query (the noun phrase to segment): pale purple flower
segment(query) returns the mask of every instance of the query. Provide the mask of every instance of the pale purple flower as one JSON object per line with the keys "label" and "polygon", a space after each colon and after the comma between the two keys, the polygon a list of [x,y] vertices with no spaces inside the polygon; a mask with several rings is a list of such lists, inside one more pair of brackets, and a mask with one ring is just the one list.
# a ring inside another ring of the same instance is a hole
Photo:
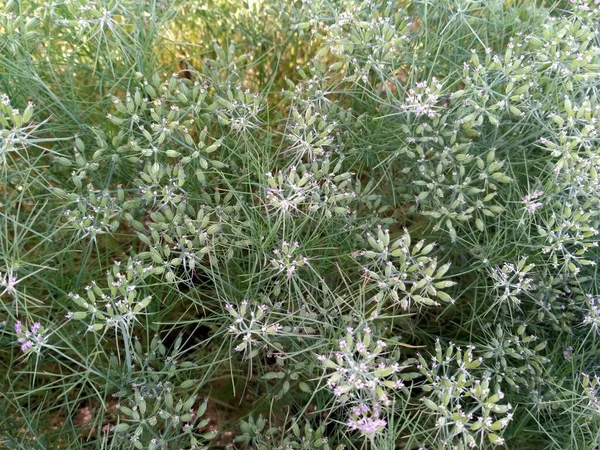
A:
{"label": "pale purple flower", "polygon": [[0,292],[0,296],[6,293],[10,294],[10,293],[14,292],[17,281],[17,277],[13,274],[13,269],[9,269],[8,273],[2,274],[0,272],[0,287],[4,287],[4,291]]}
{"label": "pale purple flower", "polygon": [[17,321],[14,326],[17,337],[17,341],[20,345],[21,351],[26,352],[36,346],[36,350],[39,351],[40,346],[45,339],[41,325],[38,321],[34,323],[29,330],[23,327],[21,321]]}
{"label": "pale purple flower", "polygon": [[363,403],[360,407],[353,407],[351,411],[351,416],[348,420],[347,424],[351,430],[357,430],[366,437],[372,439],[375,435],[379,433],[386,427],[387,423],[384,419],[380,418],[380,409],[379,404],[376,403],[369,407]]}
{"label": "pale purple flower", "polygon": [[525,205],[525,207],[530,214],[534,214],[537,209],[543,205],[543,203],[534,201],[543,195],[545,192],[538,190],[525,196],[522,201]]}

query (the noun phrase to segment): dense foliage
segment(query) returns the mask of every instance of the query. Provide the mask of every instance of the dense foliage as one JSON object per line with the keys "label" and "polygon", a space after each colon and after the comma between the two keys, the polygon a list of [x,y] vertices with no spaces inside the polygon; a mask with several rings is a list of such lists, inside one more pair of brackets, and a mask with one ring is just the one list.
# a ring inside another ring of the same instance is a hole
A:
{"label": "dense foliage", "polygon": [[508,448],[531,449],[597,449],[600,445],[600,287],[598,274],[600,215],[600,82],[600,1],[377,0],[6,0],[0,16],[0,447],[14,449],[427,449]]}

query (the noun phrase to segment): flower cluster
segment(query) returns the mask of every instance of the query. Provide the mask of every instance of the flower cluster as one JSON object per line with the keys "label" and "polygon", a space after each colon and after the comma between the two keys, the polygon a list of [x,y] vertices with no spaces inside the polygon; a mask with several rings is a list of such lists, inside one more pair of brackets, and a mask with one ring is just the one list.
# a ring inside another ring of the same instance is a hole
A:
{"label": "flower cluster", "polygon": [[566,274],[559,276],[551,276],[546,269],[539,274],[540,281],[533,297],[533,305],[534,310],[531,312],[532,322],[550,325],[554,330],[570,333],[575,326],[581,325],[583,315],[585,315],[585,308],[582,309],[582,305],[585,305],[585,299],[578,295],[580,289],[575,285],[568,282],[570,275]]}
{"label": "flower cluster", "polygon": [[[183,397],[184,393],[180,392],[177,396],[168,391],[161,397],[147,399],[143,398],[139,392],[135,389],[131,407],[123,405],[118,405],[118,409],[125,419],[112,428],[116,439],[122,441],[129,440],[135,448],[157,450],[166,448],[174,442],[178,442],[183,446],[192,445],[188,448],[198,448],[199,443],[209,440],[217,434],[214,430],[205,434],[201,431],[209,424],[209,419],[202,419],[207,407],[207,400],[199,404],[198,409],[193,409],[197,402],[197,395]],[[165,434],[157,435],[156,430],[166,430],[170,430]],[[184,386],[189,389],[193,384],[188,383]]]}
{"label": "flower cluster", "polygon": [[582,390],[583,403],[587,414],[600,415],[600,376],[596,375],[590,375],[582,372],[580,382]]}
{"label": "flower cluster", "polygon": [[3,288],[2,292],[0,292],[0,296],[7,294],[11,294],[15,291],[15,287],[18,282],[17,276],[15,274],[15,270],[12,268],[8,268],[5,273],[0,272],[0,288]]}
{"label": "flower cluster", "polygon": [[439,105],[440,97],[443,86],[434,76],[430,81],[416,82],[415,87],[409,89],[404,104],[400,107],[406,111],[415,114],[416,117],[425,116],[432,119],[438,115],[439,111]]}
{"label": "flower cluster", "polygon": [[277,271],[277,273],[285,273],[287,279],[291,278],[296,272],[298,268],[308,265],[309,261],[306,257],[294,254],[300,245],[298,242],[289,243],[284,240],[279,248],[274,248],[273,253],[274,257],[270,260],[271,267]]}
{"label": "flower cluster", "polygon": [[[0,167],[8,165],[12,157],[19,155],[21,151],[36,143],[35,135],[41,125],[32,121],[34,108],[34,104],[30,102],[22,113],[19,109],[13,107],[10,99],[7,94],[3,93],[0,96]],[[21,155],[26,157],[26,154]]]}
{"label": "flower cluster", "polygon": [[526,264],[527,258],[522,256],[516,264],[510,263],[505,263],[500,267],[496,266],[490,270],[491,277],[494,283],[492,289],[494,290],[497,302],[504,305],[509,299],[513,305],[520,305],[522,296],[530,296],[537,287],[530,273],[536,265],[532,263]]}
{"label": "flower cluster", "polygon": [[116,406],[120,416],[119,423],[110,427],[116,441],[129,441],[137,449],[161,450],[175,445],[179,448],[207,448],[199,445],[213,438],[216,434],[216,430],[212,425],[207,433],[209,418],[203,418],[208,406],[208,400],[199,401],[196,392],[196,381],[189,378],[180,383],[175,384],[168,380],[173,377],[174,372],[165,371],[161,373],[145,372],[126,390],[119,393],[119,402]]}
{"label": "flower cluster", "polygon": [[119,219],[123,211],[121,204],[122,202],[117,196],[113,197],[107,192],[103,192],[96,189],[91,183],[87,185],[87,195],[70,195],[69,199],[74,205],[73,209],[66,209],[63,213],[67,220],[68,224],[76,230],[78,236],[82,239],[88,238],[94,243],[100,235],[113,233],[119,225]]}
{"label": "flower cluster", "polygon": [[292,111],[293,120],[288,128],[287,138],[289,143],[289,147],[287,151],[293,153],[296,157],[298,161],[304,160],[310,162],[316,159],[321,159],[329,156],[327,150],[334,141],[332,135],[335,128],[335,123],[333,123],[310,107],[309,107],[301,114],[298,110],[294,109]]}
{"label": "flower cluster", "polygon": [[70,293],[69,296],[73,302],[85,311],[70,312],[66,315],[68,319],[84,320],[89,317],[87,329],[90,333],[104,329],[127,330],[150,303],[152,296],[138,298],[140,293],[138,283],[143,283],[144,278],[150,274],[149,268],[144,266],[140,260],[129,259],[125,267],[125,272],[121,272],[121,262],[114,262],[112,269],[107,272],[107,288],[103,289],[94,281],[85,288],[87,296],[87,300],[75,293]]}
{"label": "flower cluster", "polygon": [[[156,73],[149,80],[139,73],[138,86],[133,93],[127,91],[124,101],[117,97],[113,97],[114,113],[108,113],[108,119],[123,131],[112,140],[111,145],[104,141],[94,156],[98,159],[106,153],[112,152],[111,146],[116,147],[121,157],[133,162],[147,163],[157,173],[161,163],[178,162],[187,175],[195,175],[201,183],[206,183],[207,170],[224,168],[228,165],[220,159],[213,159],[216,151],[221,148],[222,139],[211,139],[207,127],[210,123],[199,119],[201,115],[210,104],[211,111],[219,110],[218,114],[211,114],[212,121],[232,124],[227,115],[236,123],[232,132],[237,133],[250,128],[250,121],[232,117],[240,111],[231,102],[219,96],[208,99],[209,86],[196,81],[192,82],[175,74],[165,81]],[[152,180],[141,174],[142,179],[148,183]]]}
{"label": "flower cluster", "polygon": [[329,376],[327,384],[340,401],[358,401],[380,403],[384,405],[389,405],[396,391],[404,389],[404,384],[399,373],[407,367],[398,363],[389,352],[385,350],[387,346],[383,341],[373,339],[370,327],[364,327],[359,333],[349,327],[347,331],[345,338],[339,340],[338,345],[339,350],[328,357],[321,355],[317,357],[326,369],[335,371]]}
{"label": "flower cluster", "polygon": [[187,180],[188,176],[181,166],[172,166],[165,164],[146,164],[136,180],[136,184],[139,188],[140,200],[159,211],[165,208],[176,208],[180,205],[185,202],[186,198],[185,184]]}
{"label": "flower cluster", "polygon": [[411,236],[406,229],[400,238],[391,241],[389,231],[378,227],[377,237],[367,233],[367,239],[370,249],[357,252],[355,256],[364,261],[364,271],[366,279],[371,282],[372,287],[377,293],[371,298],[377,303],[379,309],[390,299],[393,306],[398,306],[405,310],[414,304],[426,306],[440,305],[435,298],[445,302],[454,303],[452,297],[441,289],[453,286],[455,282],[442,280],[450,265],[446,264],[438,268],[436,258],[427,255],[436,247],[434,243],[427,244],[422,240],[411,246]]}
{"label": "flower cluster", "polygon": [[517,390],[524,388],[534,391],[544,384],[548,384],[552,379],[547,367],[550,360],[542,354],[547,345],[546,341],[538,342],[537,336],[526,333],[527,327],[523,323],[513,330],[497,325],[494,334],[486,339],[480,348],[486,361],[486,365],[493,373],[499,383],[507,383],[509,388]]}
{"label": "flower cluster", "polygon": [[[285,214],[292,214],[296,212],[300,212],[300,207],[309,196],[310,199],[313,190],[319,188],[309,181],[313,178],[312,173],[308,172],[302,173],[303,177],[299,177],[295,166],[292,166],[286,174],[280,172],[275,176],[270,172],[266,174],[268,186],[265,191],[266,198],[268,202],[274,209],[282,211]],[[314,209],[310,204],[308,209]]]}
{"label": "flower cluster", "polygon": [[252,93],[247,89],[243,90],[241,86],[237,86],[235,90],[227,89],[224,96],[217,97],[216,101],[219,105],[216,111],[220,123],[229,127],[234,134],[240,134],[245,135],[261,128],[262,122],[259,116],[265,105],[264,100],[258,93]]}
{"label": "flower cluster", "polygon": [[429,364],[422,355],[418,356],[418,369],[425,378],[422,388],[426,395],[421,399],[434,418],[442,445],[446,448],[457,446],[464,448],[485,447],[486,441],[494,445],[502,445],[504,441],[497,433],[506,428],[513,416],[507,412],[512,409],[511,404],[503,404],[504,393],[491,387],[489,377],[484,374],[482,378],[476,375],[477,369],[482,363],[482,358],[475,358],[473,354],[475,348],[471,346],[464,351],[451,343],[445,351],[438,340],[435,345],[436,352]]}
{"label": "flower cluster", "polygon": [[381,409],[379,404],[375,403],[370,406],[364,404],[351,408],[351,415],[347,423],[348,427],[352,430],[357,430],[364,436],[371,439],[386,428],[387,423],[385,419],[381,418]]}
{"label": "flower cluster", "polygon": [[584,317],[583,321],[583,325],[589,326],[596,332],[600,332],[600,296],[594,296],[590,294],[586,294],[585,299],[587,307],[587,313]]}
{"label": "flower cluster", "polygon": [[308,28],[323,44],[323,50],[319,56],[334,56],[336,63],[330,70],[341,70],[345,76],[344,80],[351,83],[363,83],[376,82],[394,76],[410,40],[412,20],[404,14],[404,3],[395,0],[381,3],[373,2],[349,2],[341,4],[334,10],[325,7],[325,3],[313,2],[309,7],[308,2],[303,2],[306,8],[302,13],[302,23],[298,24],[299,29]]}
{"label": "flower cluster", "polygon": [[[168,205],[163,205],[150,213],[150,220],[143,224],[136,220],[131,214],[125,215],[135,229],[139,231],[138,235],[141,241],[148,246],[147,251],[141,252],[139,256],[149,270],[155,275],[164,275],[166,282],[189,282],[197,271],[203,266],[205,261],[219,241],[220,224],[215,221],[211,213],[212,207],[202,204],[197,210],[189,205],[183,198],[175,207]],[[221,208],[221,218],[225,215],[228,208]],[[173,171],[177,174],[182,173]]]}
{"label": "flower cluster", "polygon": [[562,211],[558,215],[555,211],[542,225],[538,225],[538,232],[543,241],[542,253],[547,254],[554,268],[566,273],[577,275],[581,270],[582,266],[595,265],[596,261],[592,259],[587,259],[590,250],[599,246],[597,237],[600,233],[600,216],[596,210],[587,211],[582,208],[573,208],[572,203],[566,202],[560,205]]}
{"label": "flower cluster", "polygon": [[367,188],[359,195],[360,190],[354,183],[353,174],[349,172],[341,172],[343,162],[343,158],[333,161],[327,158],[317,162],[292,166],[275,174],[270,172],[266,174],[265,199],[272,210],[289,217],[299,214],[313,214],[321,211],[326,217],[346,217],[354,212],[359,202],[363,203],[374,202],[378,201],[378,196],[371,194]]}
{"label": "flower cluster", "polygon": [[243,352],[245,358],[250,359],[258,355],[261,349],[272,347],[277,345],[273,338],[282,333],[289,332],[289,327],[285,327],[275,321],[270,321],[270,316],[272,312],[271,308],[264,304],[257,305],[248,303],[248,300],[243,300],[238,308],[235,307],[229,303],[225,304],[225,309],[234,319],[233,323],[228,327],[228,332],[233,335],[235,340],[239,340],[241,337],[241,342],[233,349],[237,352]]}
{"label": "flower cluster", "polygon": [[397,156],[407,156],[411,162],[404,172],[411,178],[411,186],[404,195],[416,204],[410,209],[418,211],[432,220],[434,232],[443,229],[447,230],[452,241],[456,241],[458,227],[462,227],[467,224],[472,224],[482,233],[485,228],[485,221],[500,214],[504,209],[497,198],[499,187],[503,184],[508,184],[513,181],[505,172],[505,161],[497,157],[495,146],[482,151],[477,147],[475,139],[478,135],[477,126],[484,118],[478,118],[467,109],[457,107],[455,112],[437,116],[428,123],[413,127],[407,127],[400,131],[406,135],[407,145],[398,151]]}
{"label": "flower cluster", "polygon": [[523,204],[525,205],[525,209],[531,214],[534,214],[536,210],[544,205],[541,201],[535,201],[540,198],[544,193],[544,191],[539,190],[532,193],[527,194],[523,199]]}
{"label": "flower cluster", "polygon": [[600,15],[600,0],[570,0],[570,3],[575,13],[581,15],[586,18],[593,19],[597,20]]}
{"label": "flower cluster", "polygon": [[[257,419],[251,415],[245,420],[241,420],[239,426],[241,433],[236,437],[234,442],[245,444],[253,444],[252,448],[268,450],[289,450],[293,449],[312,450],[331,450],[324,426],[320,426],[316,429],[312,428],[310,421],[302,422],[298,419],[291,419],[288,417],[281,417],[286,422],[276,427],[271,424],[260,414]],[[336,448],[340,450],[340,446]]]}
{"label": "flower cluster", "polygon": [[17,340],[20,345],[20,349],[26,354],[33,352],[39,353],[46,341],[47,337],[44,329],[39,322],[33,323],[30,329],[24,328],[21,321],[17,321],[14,326],[17,337]]}

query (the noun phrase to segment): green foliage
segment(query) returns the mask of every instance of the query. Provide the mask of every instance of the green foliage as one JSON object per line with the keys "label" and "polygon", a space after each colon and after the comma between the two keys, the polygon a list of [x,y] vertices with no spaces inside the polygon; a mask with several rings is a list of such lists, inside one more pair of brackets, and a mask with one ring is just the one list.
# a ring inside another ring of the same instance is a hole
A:
{"label": "green foliage", "polygon": [[212,0],[206,1],[7,0],[0,16],[0,447],[18,449],[110,449],[225,448],[270,450],[307,449],[464,449],[468,448],[595,449],[600,445],[600,287],[597,269],[600,226],[599,145],[600,7],[597,1],[337,0]]}

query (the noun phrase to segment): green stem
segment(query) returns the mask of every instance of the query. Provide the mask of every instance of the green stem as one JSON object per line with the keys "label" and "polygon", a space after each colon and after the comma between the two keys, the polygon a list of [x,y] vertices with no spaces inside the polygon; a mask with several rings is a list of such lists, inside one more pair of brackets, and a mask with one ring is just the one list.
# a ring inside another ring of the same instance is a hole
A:
{"label": "green stem", "polygon": [[128,332],[125,325],[123,323],[120,328],[122,336],[125,349],[127,369],[128,372],[127,377],[128,382],[130,382],[133,369],[132,357],[130,349],[130,340]]}

